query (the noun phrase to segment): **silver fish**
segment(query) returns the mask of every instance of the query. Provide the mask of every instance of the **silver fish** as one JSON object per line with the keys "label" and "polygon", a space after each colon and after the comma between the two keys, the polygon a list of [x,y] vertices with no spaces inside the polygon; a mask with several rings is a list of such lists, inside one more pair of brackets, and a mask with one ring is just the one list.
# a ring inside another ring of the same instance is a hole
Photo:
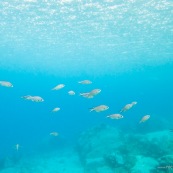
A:
{"label": "silver fish", "polygon": [[12,83],[11,83],[7,81],[0,81],[0,85],[6,87],[13,87]]}
{"label": "silver fish", "polygon": [[94,96],[100,93],[101,91],[101,89],[92,89],[94,90],[90,91],[90,95],[93,95]]}
{"label": "silver fish", "polygon": [[123,115],[119,114],[114,114],[107,116],[107,118],[114,119],[122,119],[123,117]]}
{"label": "silver fish", "polygon": [[27,100],[29,100],[35,102],[43,102],[45,100],[43,98],[39,96],[33,96],[29,95],[21,97]]}
{"label": "silver fish", "polygon": [[71,95],[75,95],[75,92],[71,90],[67,92],[69,93],[67,94]]}
{"label": "silver fish", "polygon": [[60,84],[56,86],[51,90],[58,90],[64,88],[66,86],[64,84]]}
{"label": "silver fish", "polygon": [[95,98],[93,97],[101,92],[101,90],[99,89],[95,89],[89,92],[84,93],[80,93],[80,95],[86,98]]}
{"label": "silver fish", "polygon": [[150,115],[146,115],[144,116],[143,116],[139,123],[142,123],[146,121],[150,118]]}
{"label": "silver fish", "polygon": [[80,96],[82,96],[86,98],[93,98],[94,96],[89,93],[91,92],[86,92],[88,93],[80,93]]}
{"label": "silver fish", "polygon": [[135,102],[133,102],[124,106],[121,110],[120,113],[123,112],[124,112],[130,109],[135,105],[137,104],[136,100]]}
{"label": "silver fish", "polygon": [[80,81],[77,83],[84,84],[89,84],[93,83],[89,80],[82,80],[84,81]]}
{"label": "silver fish", "polygon": [[57,107],[53,109],[52,112],[57,112],[61,109],[58,107]]}
{"label": "silver fish", "polygon": [[101,105],[94,107],[90,109],[90,112],[95,111],[96,112],[98,112],[107,111],[105,110],[109,109],[109,107],[105,105]]}

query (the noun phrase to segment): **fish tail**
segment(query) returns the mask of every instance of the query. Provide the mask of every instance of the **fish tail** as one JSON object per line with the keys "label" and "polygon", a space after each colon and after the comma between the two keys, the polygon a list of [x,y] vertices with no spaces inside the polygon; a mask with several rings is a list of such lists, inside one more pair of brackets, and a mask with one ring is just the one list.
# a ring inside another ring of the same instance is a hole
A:
{"label": "fish tail", "polygon": [[89,109],[91,113],[94,109],[92,108],[91,108]]}
{"label": "fish tail", "polygon": [[25,96],[21,96],[21,98],[26,99],[31,95],[27,95]]}

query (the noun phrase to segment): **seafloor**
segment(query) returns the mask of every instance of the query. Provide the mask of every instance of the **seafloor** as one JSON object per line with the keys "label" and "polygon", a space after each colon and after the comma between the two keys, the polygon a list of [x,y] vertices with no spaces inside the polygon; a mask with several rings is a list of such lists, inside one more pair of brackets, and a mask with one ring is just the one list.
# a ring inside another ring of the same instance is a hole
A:
{"label": "seafloor", "polygon": [[[125,133],[113,127],[102,124],[93,128],[89,129],[81,134],[73,147],[71,146],[65,145],[59,149],[57,148],[49,151],[41,152],[29,156],[20,154],[22,155],[18,157],[15,156],[2,158],[0,162],[0,173],[166,173],[173,173],[173,134],[169,131],[157,131],[143,134]],[[22,149],[18,152],[22,153]]]}

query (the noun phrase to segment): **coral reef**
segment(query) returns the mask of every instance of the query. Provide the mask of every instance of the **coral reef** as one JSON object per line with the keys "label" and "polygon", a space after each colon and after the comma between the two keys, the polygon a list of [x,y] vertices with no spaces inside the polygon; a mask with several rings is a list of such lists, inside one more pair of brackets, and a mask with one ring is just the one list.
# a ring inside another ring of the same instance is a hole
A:
{"label": "coral reef", "polygon": [[93,128],[86,131],[86,132],[82,133],[78,140],[76,148],[81,162],[84,169],[86,173],[95,173],[99,172],[100,173],[102,169],[106,169],[110,172],[115,173],[113,172],[130,173],[156,173],[161,170],[158,169],[159,165],[173,164],[173,146],[171,146],[172,137],[168,131],[164,131],[148,133],[144,134],[127,134],[129,133],[124,134],[116,128],[105,125],[101,125]]}
{"label": "coral reef", "polygon": [[159,164],[158,163],[156,160],[150,157],[146,157],[139,155],[140,156],[136,156],[136,162],[134,166],[131,170],[131,173],[150,173],[155,172],[156,169]]}
{"label": "coral reef", "polygon": [[12,156],[7,156],[0,159],[0,171],[7,168],[11,168],[12,167],[20,161],[21,157],[21,156],[17,154]]}

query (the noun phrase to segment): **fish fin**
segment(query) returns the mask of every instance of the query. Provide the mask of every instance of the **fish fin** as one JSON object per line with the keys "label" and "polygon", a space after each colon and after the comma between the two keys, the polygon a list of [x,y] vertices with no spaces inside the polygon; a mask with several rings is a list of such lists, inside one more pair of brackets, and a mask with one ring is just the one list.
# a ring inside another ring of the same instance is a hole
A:
{"label": "fish fin", "polygon": [[93,95],[89,95],[88,98],[94,98],[94,96]]}
{"label": "fish fin", "polygon": [[120,113],[124,112],[125,111],[123,107],[120,111]]}

